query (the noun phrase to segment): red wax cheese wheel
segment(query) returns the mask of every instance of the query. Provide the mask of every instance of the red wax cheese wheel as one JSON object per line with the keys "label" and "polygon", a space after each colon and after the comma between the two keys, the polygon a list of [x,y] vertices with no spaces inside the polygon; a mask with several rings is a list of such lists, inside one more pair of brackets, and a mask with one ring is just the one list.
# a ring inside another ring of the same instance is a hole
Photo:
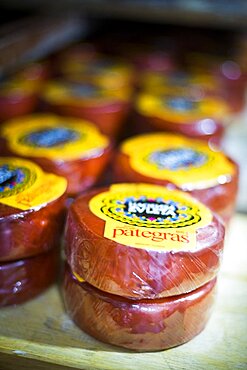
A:
{"label": "red wax cheese wheel", "polygon": [[159,186],[147,184],[115,184],[107,188],[99,189],[76,199],[70,207],[66,230],[66,252],[67,260],[72,270],[79,280],[83,279],[92,285],[103,291],[126,297],[139,298],[155,298],[176,295],[192,291],[214,278],[218,271],[223,251],[224,235],[224,227],[208,208],[184,193]]}
{"label": "red wax cheese wheel", "polygon": [[129,88],[123,88],[114,90],[103,88],[97,84],[85,82],[70,82],[65,80],[63,81],[49,83],[44,90],[42,98],[49,107],[50,109],[59,114],[81,118],[85,119],[94,123],[98,126],[102,133],[114,137],[118,134],[122,123],[129,110],[129,105],[130,93]]}
{"label": "red wax cheese wheel", "polygon": [[228,112],[227,106],[223,99],[209,98],[195,99],[192,97],[185,95],[155,95],[144,93],[139,95],[136,105],[136,111],[143,119],[156,129],[178,133],[191,137],[206,140],[218,144],[223,136],[224,130],[223,122]]}
{"label": "red wax cheese wheel", "polygon": [[19,304],[33,298],[44,291],[47,288],[54,282],[57,275],[59,262],[59,256],[58,249],[56,247],[50,251],[33,257],[10,262],[0,262],[0,307],[11,305]]}
{"label": "red wax cheese wheel", "polygon": [[16,80],[14,79],[9,81],[5,82],[0,85],[0,121],[2,121],[21,115],[27,114],[32,112],[35,108],[37,104],[37,97],[35,89],[31,86],[24,80]]}
{"label": "red wax cheese wheel", "polygon": [[75,195],[91,187],[97,182],[110,158],[111,152],[111,144],[108,138],[100,133],[98,129],[95,125],[80,119],[63,117],[47,114],[37,114],[8,121],[3,125],[1,130],[2,142],[2,154],[15,155],[30,159],[40,165],[45,171],[54,173],[58,175],[63,176],[68,180],[68,186],[67,193],[71,195]]}
{"label": "red wax cheese wheel", "polygon": [[125,182],[144,182],[173,187],[187,192],[198,199],[209,207],[221,217],[225,223],[228,223],[234,212],[238,187],[238,167],[236,163],[222,152],[210,148],[204,142],[190,139],[181,136],[165,133],[150,133],[150,134],[135,136],[123,142],[116,157],[114,169],[116,181]]}
{"label": "red wax cheese wheel", "polygon": [[47,174],[42,171],[40,167],[29,161],[24,160],[12,157],[0,158],[0,261],[10,261],[35,255],[46,251],[59,245],[65,216],[65,200],[66,180],[53,174]]}
{"label": "red wax cheese wheel", "polygon": [[150,300],[131,300],[103,292],[93,287],[85,282],[80,283],[73,277],[68,269],[65,274],[64,285],[64,295],[65,305],[68,313],[78,326],[87,333],[97,339],[107,343],[139,351],[155,351],[165,349],[179,345],[190,340],[204,329],[212,310],[215,297],[216,279],[212,280],[205,285],[189,293],[172,297]]}

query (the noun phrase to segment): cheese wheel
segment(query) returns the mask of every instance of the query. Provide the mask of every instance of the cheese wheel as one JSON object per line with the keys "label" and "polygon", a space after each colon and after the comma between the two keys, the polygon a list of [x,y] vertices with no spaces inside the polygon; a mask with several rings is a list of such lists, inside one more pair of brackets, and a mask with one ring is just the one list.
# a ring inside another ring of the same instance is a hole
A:
{"label": "cheese wheel", "polygon": [[205,74],[210,74],[216,79],[221,90],[221,94],[225,99],[231,112],[234,113],[239,113],[244,109],[245,103],[246,77],[244,70],[245,62],[243,65],[239,64],[235,57],[233,59],[221,58],[209,54],[192,52],[188,54],[186,58],[189,70],[193,71],[199,71]]}
{"label": "cheese wheel", "polygon": [[139,184],[114,184],[109,187],[95,190],[76,199],[69,208],[66,230],[66,245],[65,249],[67,260],[73,272],[79,280],[83,279],[100,290],[125,297],[138,298],[156,298],[181,294],[194,290],[215,277],[218,272],[223,251],[224,239],[224,227],[217,217],[204,205],[183,192],[168,189],[159,185]]}
{"label": "cheese wheel", "polygon": [[109,139],[100,133],[98,129],[94,124],[80,119],[65,117],[61,117],[50,114],[36,114],[22,117],[9,121],[2,125],[1,134],[1,140],[2,144],[0,150],[2,154],[13,155],[30,159],[42,167],[45,171],[54,173],[58,175],[63,176],[67,179],[68,183],[67,194],[74,196],[91,187],[97,182],[105,168],[110,158],[112,145]]}
{"label": "cheese wheel", "polygon": [[33,257],[10,262],[0,262],[0,307],[19,304],[28,301],[44,291],[46,289],[54,282],[57,275],[59,262],[59,255],[57,247],[52,249],[52,250]]}
{"label": "cheese wheel", "polygon": [[219,144],[224,133],[224,125],[223,123],[228,113],[228,109],[224,100],[219,98],[213,97],[214,98],[207,97],[200,99],[196,99],[188,95],[164,94],[159,95],[148,93],[143,93],[137,98],[136,107],[136,111],[141,118],[155,129],[177,133],[190,137],[209,141],[215,144]]}
{"label": "cheese wheel", "polygon": [[46,103],[50,110],[62,115],[70,116],[85,119],[94,123],[97,125],[102,133],[114,138],[120,131],[121,125],[129,110],[129,106],[130,92],[129,88],[111,89],[103,88],[95,83],[90,83],[86,81],[76,82],[61,80],[59,81],[52,81],[45,86],[41,99]]}
{"label": "cheese wheel", "polygon": [[103,342],[119,346],[138,351],[155,351],[165,349],[179,345],[190,340],[203,330],[210,316],[215,297],[216,279],[209,282],[205,285],[189,293],[172,297],[153,300],[131,300],[103,292],[93,287],[85,282],[79,283],[68,269],[65,273],[63,290],[66,309],[69,315],[80,328],[90,335]]}
{"label": "cheese wheel", "polygon": [[194,140],[177,135],[166,133],[152,133],[144,135],[139,135],[125,140],[121,145],[115,160],[114,170],[115,176],[115,181],[124,182],[145,182],[173,187],[187,192],[204,203],[221,217],[223,221],[227,224],[234,213],[238,188],[238,183],[239,173],[237,164],[222,152],[213,149],[208,146],[202,141]]}
{"label": "cheese wheel", "polygon": [[14,79],[7,81],[0,84],[0,122],[17,116],[31,113],[35,108],[37,106],[38,100],[35,89],[28,84],[28,83],[23,80],[16,80]]}
{"label": "cheese wheel", "polygon": [[2,157],[0,160],[0,261],[10,261],[35,255],[46,251],[59,245],[65,217],[65,201],[66,179],[52,174],[47,174],[42,171],[40,167],[29,161],[24,160],[12,157]]}

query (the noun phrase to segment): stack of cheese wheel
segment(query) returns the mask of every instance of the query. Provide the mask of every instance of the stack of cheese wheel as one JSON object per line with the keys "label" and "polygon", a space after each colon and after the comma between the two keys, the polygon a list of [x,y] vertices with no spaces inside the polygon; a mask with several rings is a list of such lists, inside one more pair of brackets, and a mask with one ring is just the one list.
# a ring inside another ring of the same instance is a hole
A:
{"label": "stack of cheese wheel", "polygon": [[63,79],[51,81],[47,84],[43,91],[41,98],[49,109],[54,112],[60,114],[85,119],[91,121],[97,125],[103,134],[109,135],[111,137],[117,136],[121,128],[122,123],[129,110],[130,102],[130,96],[131,92],[129,86],[116,89],[111,89],[107,88],[97,81],[89,81],[77,78],[76,80]]}
{"label": "stack of cheese wheel", "polygon": [[177,94],[176,92],[167,94],[155,94],[152,92],[143,92],[138,95],[136,105],[136,109],[139,119],[141,118],[144,122],[149,124],[153,129],[157,129],[163,131],[168,131],[194,138],[205,140],[215,144],[219,144],[222,138],[224,131],[224,124],[223,122],[228,112],[227,106],[224,100],[216,97],[208,97],[196,98],[187,93],[183,94]]}
{"label": "stack of cheese wheel", "polygon": [[204,328],[209,317],[214,299],[217,274],[222,256],[224,240],[224,227],[220,220],[204,205],[184,192],[150,184],[138,183],[122,183],[95,190],[76,199],[70,207],[66,229],[66,252],[67,264],[64,282],[64,297],[67,311],[80,328],[98,339],[108,343],[140,351],[159,350],[179,345],[191,339]]}
{"label": "stack of cheese wheel", "polygon": [[0,164],[0,307],[8,305],[21,303],[41,292],[53,282],[56,276],[58,265],[58,254],[65,213],[65,194],[67,183],[65,178],[43,172],[39,166],[32,162],[14,157],[0,157]]}
{"label": "stack of cheese wheel", "polygon": [[2,125],[0,138],[1,146],[0,150],[2,155],[15,155],[21,157],[30,159],[42,167],[45,171],[54,173],[58,175],[63,176],[67,179],[68,185],[67,194],[73,196],[87,189],[96,183],[106,166],[110,158],[111,150],[111,144],[109,139],[100,133],[97,127],[93,124],[78,118],[61,117],[49,114],[36,114],[17,118]]}
{"label": "stack of cheese wheel", "polygon": [[209,147],[205,142],[191,139],[178,135],[166,133],[149,133],[151,134],[139,135],[125,140],[121,145],[115,160],[114,170],[115,174],[115,180],[121,182],[145,182],[167,186],[181,190],[189,193],[204,203],[221,217],[223,221],[227,224],[234,213],[238,186],[238,166],[233,160],[220,151]]}

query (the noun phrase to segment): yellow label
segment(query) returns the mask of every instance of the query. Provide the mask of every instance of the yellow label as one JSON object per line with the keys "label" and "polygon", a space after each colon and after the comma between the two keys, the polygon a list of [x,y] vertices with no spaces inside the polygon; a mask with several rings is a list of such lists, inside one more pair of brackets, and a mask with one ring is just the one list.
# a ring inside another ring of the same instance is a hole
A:
{"label": "yellow label", "polygon": [[89,203],[89,207],[92,213],[105,221],[104,237],[130,247],[160,251],[183,250],[192,250],[196,249],[196,230],[210,223],[212,219],[212,215],[209,209],[189,196],[179,191],[172,191],[160,186],[145,184],[113,184],[108,191],[99,194],[93,197]]}
{"label": "yellow label", "polygon": [[100,155],[105,148],[109,145],[109,141],[107,137],[102,135],[96,127],[88,122],[74,118],[61,117],[50,115],[35,115],[14,119],[6,123],[2,128],[2,136],[7,139],[9,148],[15,153],[23,156],[38,157],[44,157],[54,159],[62,159],[67,160],[81,158],[87,158]]}
{"label": "yellow label", "polygon": [[143,115],[153,117],[157,117],[165,120],[183,124],[190,124],[192,120],[203,119],[206,117],[212,118],[223,118],[228,113],[228,109],[224,101],[218,98],[205,98],[201,100],[196,100],[189,96],[185,95],[165,95],[151,94],[145,93],[147,94],[141,94],[137,100],[137,110]]}
{"label": "yellow label", "polygon": [[49,82],[43,92],[43,95],[46,100],[54,104],[67,104],[83,106],[84,105],[91,104],[100,105],[110,101],[123,100],[128,100],[130,96],[130,89],[127,87],[116,89],[103,88],[103,87],[96,83],[80,82]]}
{"label": "yellow label", "polygon": [[148,177],[159,180],[166,180],[175,184],[184,190],[202,189],[214,186],[220,183],[228,182],[230,177],[235,173],[234,165],[228,160],[222,152],[217,152],[210,149],[207,144],[200,141],[190,140],[182,136],[158,133],[139,136],[126,140],[121,147],[121,151],[129,156],[130,164],[134,171]]}
{"label": "yellow label", "polygon": [[67,185],[66,179],[52,174],[47,174],[42,171],[40,167],[29,161],[23,160],[22,159],[6,157],[0,159],[0,203],[22,210],[27,210],[45,205],[57,199],[65,193]]}
{"label": "yellow label", "polygon": [[28,94],[35,92],[34,91],[33,87],[28,80],[23,80],[15,78],[14,78],[9,81],[2,83],[0,89],[0,96],[4,96],[2,97],[9,96],[20,96]]}
{"label": "yellow label", "polygon": [[83,80],[90,80],[98,84],[103,87],[110,88],[116,88],[130,83],[130,79],[132,75],[132,70],[130,66],[123,64],[119,63],[106,59],[93,60],[84,62],[79,59],[79,60],[75,57],[65,62],[62,69],[64,73],[70,76],[76,76],[78,79],[78,81]]}
{"label": "yellow label", "polygon": [[182,72],[177,72],[166,75],[161,73],[149,72],[145,72],[142,76],[142,88],[152,91],[159,91],[163,93],[175,91],[182,93],[191,89],[197,88],[201,90],[213,90],[217,87],[217,83],[216,79],[212,76],[207,74],[193,74]]}

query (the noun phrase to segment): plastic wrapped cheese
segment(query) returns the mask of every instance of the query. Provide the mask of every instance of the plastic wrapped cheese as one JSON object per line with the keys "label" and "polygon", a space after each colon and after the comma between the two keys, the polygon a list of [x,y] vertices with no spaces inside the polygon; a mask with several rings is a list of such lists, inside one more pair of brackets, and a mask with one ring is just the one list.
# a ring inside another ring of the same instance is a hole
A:
{"label": "plastic wrapped cheese", "polygon": [[228,109],[226,104],[223,99],[212,97],[213,98],[207,97],[199,99],[189,95],[141,93],[137,99],[136,106],[136,111],[141,118],[155,129],[172,132],[194,138],[206,140],[219,145],[224,132],[224,121],[228,113]]}
{"label": "plastic wrapped cheese", "polygon": [[219,58],[219,56],[202,53],[194,52],[192,53],[188,53],[186,57],[187,68],[193,72],[198,72],[212,75],[217,80],[222,94],[227,102],[229,108],[232,113],[237,113],[241,112],[244,108],[245,104],[245,99],[246,83],[247,79],[246,74],[243,67],[246,66],[238,63],[238,61],[231,57],[229,58]]}
{"label": "plastic wrapped cheese", "polygon": [[46,85],[42,95],[42,99],[48,106],[50,110],[60,114],[75,117],[82,118],[95,123],[104,135],[105,134],[114,137],[120,132],[121,125],[129,110],[130,88],[111,89],[103,88],[97,83],[65,81],[67,80],[61,80],[59,81],[52,81]]}
{"label": "plastic wrapped cheese", "polygon": [[89,188],[95,184],[104,170],[110,158],[111,152],[111,144],[109,139],[100,133],[97,127],[93,124],[81,119],[57,116],[49,114],[37,114],[18,118],[11,121],[7,121],[2,127],[1,132],[2,143],[0,151],[2,154],[15,155],[30,159],[38,164],[45,170],[65,177],[68,182],[67,194],[75,195]]}
{"label": "plastic wrapped cheese", "polygon": [[194,196],[204,203],[220,216],[227,224],[234,213],[238,187],[238,167],[236,163],[222,152],[216,149],[211,148],[201,141],[196,140],[192,140],[182,136],[165,133],[149,133],[151,134],[141,135],[130,138],[123,142],[116,157],[114,166],[115,172],[115,180],[122,182],[146,182],[173,187],[187,192]]}
{"label": "plastic wrapped cheese", "polygon": [[41,293],[53,283],[57,275],[59,263],[59,253],[58,248],[53,248],[52,250],[33,257],[10,262],[0,262],[0,307],[19,304],[31,299]]}
{"label": "plastic wrapped cheese", "polygon": [[83,279],[100,290],[125,297],[138,298],[155,298],[176,295],[189,292],[203,285],[215,277],[219,269],[224,243],[224,227],[206,206],[184,193],[156,185],[136,183],[137,184],[114,184],[109,187],[95,190],[76,199],[70,207],[66,227],[66,244],[65,251],[68,262],[73,272],[79,280]]}
{"label": "plastic wrapped cheese", "polygon": [[0,85],[0,121],[2,121],[21,115],[27,114],[32,112],[35,108],[37,106],[38,100],[35,89],[27,81],[20,79],[15,80],[14,78],[10,80],[2,82]]}
{"label": "plastic wrapped cheese", "polygon": [[35,255],[46,251],[59,245],[65,218],[65,193],[67,184],[66,179],[52,174],[44,173],[39,166],[29,161],[11,157],[2,157],[0,160],[0,261],[10,261]]}
{"label": "plastic wrapped cheese", "polygon": [[211,313],[216,291],[216,279],[212,280],[205,285],[189,293],[172,297],[164,298],[153,300],[131,300],[114,295],[108,294],[94,288],[86,282],[79,282],[67,268],[65,273],[64,284],[64,295],[65,305],[68,313],[79,327],[87,333],[99,340],[115,345],[139,351],[155,351],[165,349],[176,346],[188,341],[201,332],[204,328]]}

